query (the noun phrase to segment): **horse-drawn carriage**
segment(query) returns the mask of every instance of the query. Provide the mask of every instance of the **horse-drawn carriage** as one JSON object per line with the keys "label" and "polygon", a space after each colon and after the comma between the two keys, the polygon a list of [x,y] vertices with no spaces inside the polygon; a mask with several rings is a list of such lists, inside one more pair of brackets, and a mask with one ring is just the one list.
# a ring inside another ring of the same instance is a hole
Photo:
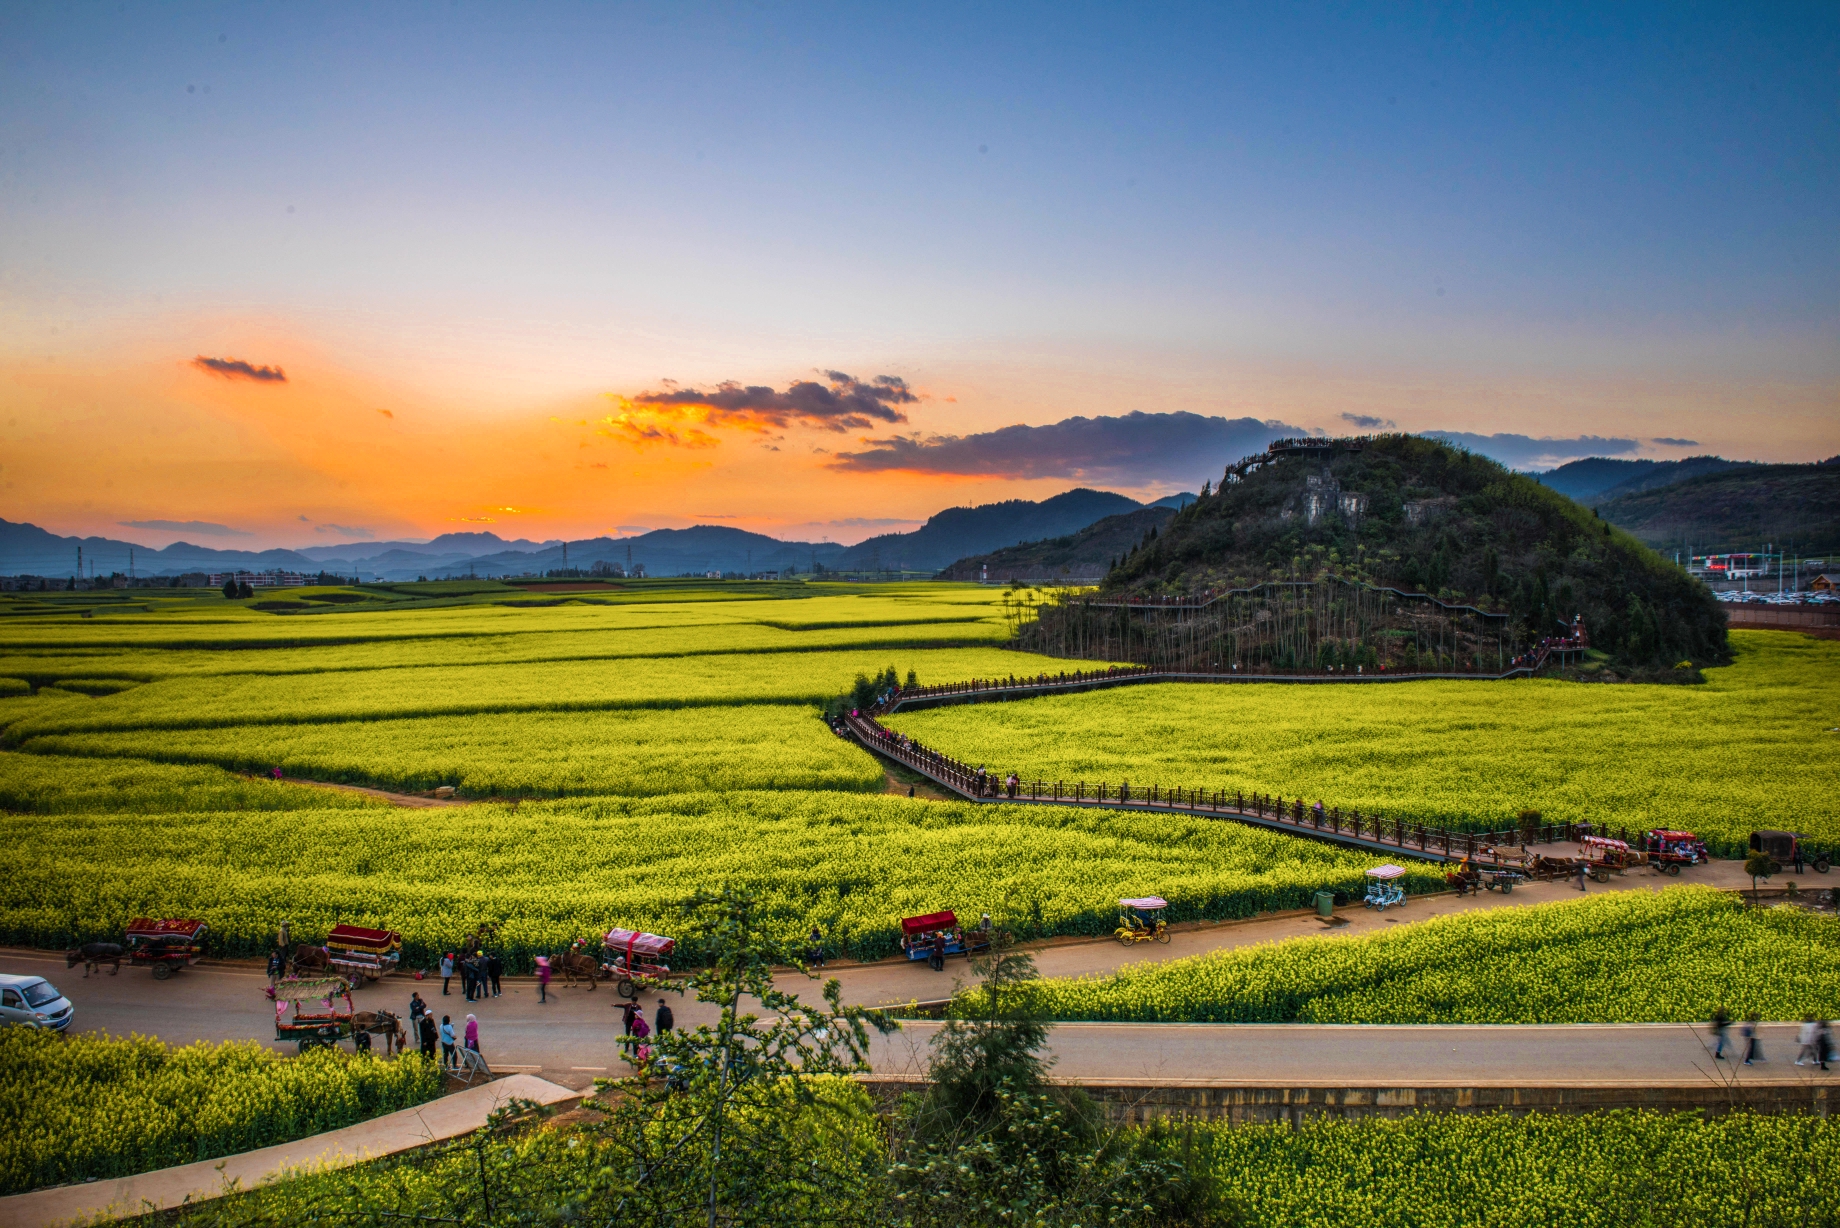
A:
{"label": "horse-drawn carriage", "polygon": [[1166,901],[1160,897],[1120,898],[1120,919],[1114,935],[1122,945],[1128,946],[1151,941],[1166,943],[1171,941],[1164,911],[1168,906]]}
{"label": "horse-drawn carriage", "polygon": [[[294,1042],[301,1055],[315,1049],[336,1047],[342,1039],[352,1039],[354,1051],[367,1052],[372,1048],[372,1036],[384,1036],[386,1052],[404,1038],[398,1016],[386,1011],[356,1012],[350,997],[351,983],[343,974],[283,980],[275,988],[276,1040]],[[345,1009],[337,1009],[341,999]]]}
{"label": "horse-drawn carriage", "polygon": [[395,970],[399,963],[402,943],[401,934],[341,924],[334,927],[323,947],[300,943],[293,955],[292,967],[296,976],[320,975],[344,978],[352,989],[357,989]]}
{"label": "horse-drawn carriage", "polygon": [[1527,877],[1519,868],[1507,865],[1471,864],[1467,857],[1445,875],[1446,882],[1461,896],[1485,889],[1510,894],[1515,886],[1526,881]]}
{"label": "horse-drawn carriage", "polygon": [[167,980],[174,972],[199,963],[203,953],[203,938],[209,927],[204,922],[193,919],[163,919],[137,918],[126,928],[124,957],[131,966],[149,967],[155,980]]}
{"label": "horse-drawn carriage", "polygon": [[616,993],[620,996],[636,1000],[638,993],[636,981],[654,981],[668,977],[672,970],[663,960],[673,952],[675,945],[673,938],[616,927],[609,930],[603,937],[604,958],[601,967],[604,973],[614,980]]}

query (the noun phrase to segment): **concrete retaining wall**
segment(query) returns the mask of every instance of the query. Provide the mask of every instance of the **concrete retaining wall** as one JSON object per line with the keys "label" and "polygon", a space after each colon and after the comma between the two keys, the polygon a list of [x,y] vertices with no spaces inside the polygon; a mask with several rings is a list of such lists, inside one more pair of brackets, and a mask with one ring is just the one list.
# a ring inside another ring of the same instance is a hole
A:
{"label": "concrete retaining wall", "polygon": [[[1501,1086],[1339,1087],[1136,1085],[1101,1083],[1076,1083],[1106,1106],[1113,1119],[1130,1123],[1173,1118],[1250,1124],[1285,1122],[1295,1125],[1314,1115],[1353,1119],[1372,1117],[1396,1118],[1419,1112],[1489,1113],[1586,1112],[1617,1109],[1688,1110],[1717,1114],[1743,1108],[1762,1113],[1808,1113],[1827,1116],[1830,1084],[1805,1081],[1726,1085],[1708,1080],[1663,1086],[1586,1085],[1521,1087]],[[917,1081],[867,1080],[877,1098],[892,1099],[925,1086]]]}

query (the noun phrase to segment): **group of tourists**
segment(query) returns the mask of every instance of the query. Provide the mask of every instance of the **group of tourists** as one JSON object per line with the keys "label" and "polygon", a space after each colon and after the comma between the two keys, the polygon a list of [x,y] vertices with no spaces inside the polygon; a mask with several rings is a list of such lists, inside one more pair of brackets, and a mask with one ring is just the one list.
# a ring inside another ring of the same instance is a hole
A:
{"label": "group of tourists", "polygon": [[[1840,1052],[1836,1052],[1829,1021],[1810,1015],[1804,1017],[1798,1032],[1799,1052],[1793,1064],[1797,1066],[1813,1066],[1824,1071],[1829,1070],[1829,1060],[1840,1060]],[[1734,1051],[1742,1046],[1741,1063],[1746,1066],[1766,1061],[1757,1032],[1761,1021],[1760,1013],[1752,1011],[1738,1026],[1738,1045],[1732,1045]],[[1715,1040],[1714,1060],[1725,1060],[1731,1018],[1722,1007],[1713,1013],[1709,1028]]]}
{"label": "group of tourists", "polygon": [[440,1047],[440,1062],[444,1070],[458,1069],[461,1065],[459,1050],[463,1047],[476,1053],[480,1052],[478,1020],[474,1014],[466,1014],[464,1026],[457,1030],[450,1015],[442,1015],[439,1024],[435,1023],[433,1011],[417,991],[412,993],[408,1009],[409,1029],[416,1039],[421,1054],[433,1061],[437,1042]]}
{"label": "group of tourists", "polygon": [[622,1012],[624,1035],[631,1039],[636,1058],[642,1062],[649,1059],[651,1052],[649,1041],[655,1033],[661,1036],[674,1029],[674,1015],[665,998],[661,997],[657,1001],[653,1023],[648,1024],[641,1004],[636,1000],[615,1006]]}
{"label": "group of tourists", "polygon": [[998,776],[981,766],[976,771],[973,780],[975,796],[991,796],[1002,795],[1014,800],[1019,796],[1021,782],[1018,775],[1013,772],[999,782]]}
{"label": "group of tourists", "polygon": [[463,996],[470,1002],[502,996],[501,978],[504,970],[502,961],[498,955],[477,951],[471,955],[458,957],[452,952],[445,953],[440,960],[443,997],[449,994],[451,981],[456,973],[461,977]]}

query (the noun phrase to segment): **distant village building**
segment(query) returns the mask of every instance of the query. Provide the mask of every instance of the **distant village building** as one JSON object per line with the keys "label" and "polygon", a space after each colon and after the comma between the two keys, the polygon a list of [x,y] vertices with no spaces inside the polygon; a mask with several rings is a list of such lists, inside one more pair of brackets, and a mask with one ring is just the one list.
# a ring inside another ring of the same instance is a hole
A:
{"label": "distant village building", "polygon": [[1814,592],[1836,593],[1840,591],[1840,575],[1829,573],[1824,573],[1815,576],[1809,583],[1809,589]]}
{"label": "distant village building", "polygon": [[252,588],[279,587],[296,587],[307,586],[313,579],[303,574],[274,570],[257,573],[242,571],[231,573],[213,573],[208,576],[209,587],[220,587],[227,582],[234,582],[240,585],[246,584]]}

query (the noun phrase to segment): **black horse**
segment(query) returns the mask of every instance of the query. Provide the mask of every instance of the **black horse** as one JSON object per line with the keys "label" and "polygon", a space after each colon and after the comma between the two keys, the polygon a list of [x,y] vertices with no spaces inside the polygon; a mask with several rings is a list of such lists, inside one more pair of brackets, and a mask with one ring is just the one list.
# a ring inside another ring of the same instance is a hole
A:
{"label": "black horse", "polygon": [[122,946],[114,943],[93,942],[67,952],[67,968],[73,968],[81,961],[85,967],[85,979],[93,970],[99,973],[101,965],[110,965],[112,975],[118,974],[123,952]]}

